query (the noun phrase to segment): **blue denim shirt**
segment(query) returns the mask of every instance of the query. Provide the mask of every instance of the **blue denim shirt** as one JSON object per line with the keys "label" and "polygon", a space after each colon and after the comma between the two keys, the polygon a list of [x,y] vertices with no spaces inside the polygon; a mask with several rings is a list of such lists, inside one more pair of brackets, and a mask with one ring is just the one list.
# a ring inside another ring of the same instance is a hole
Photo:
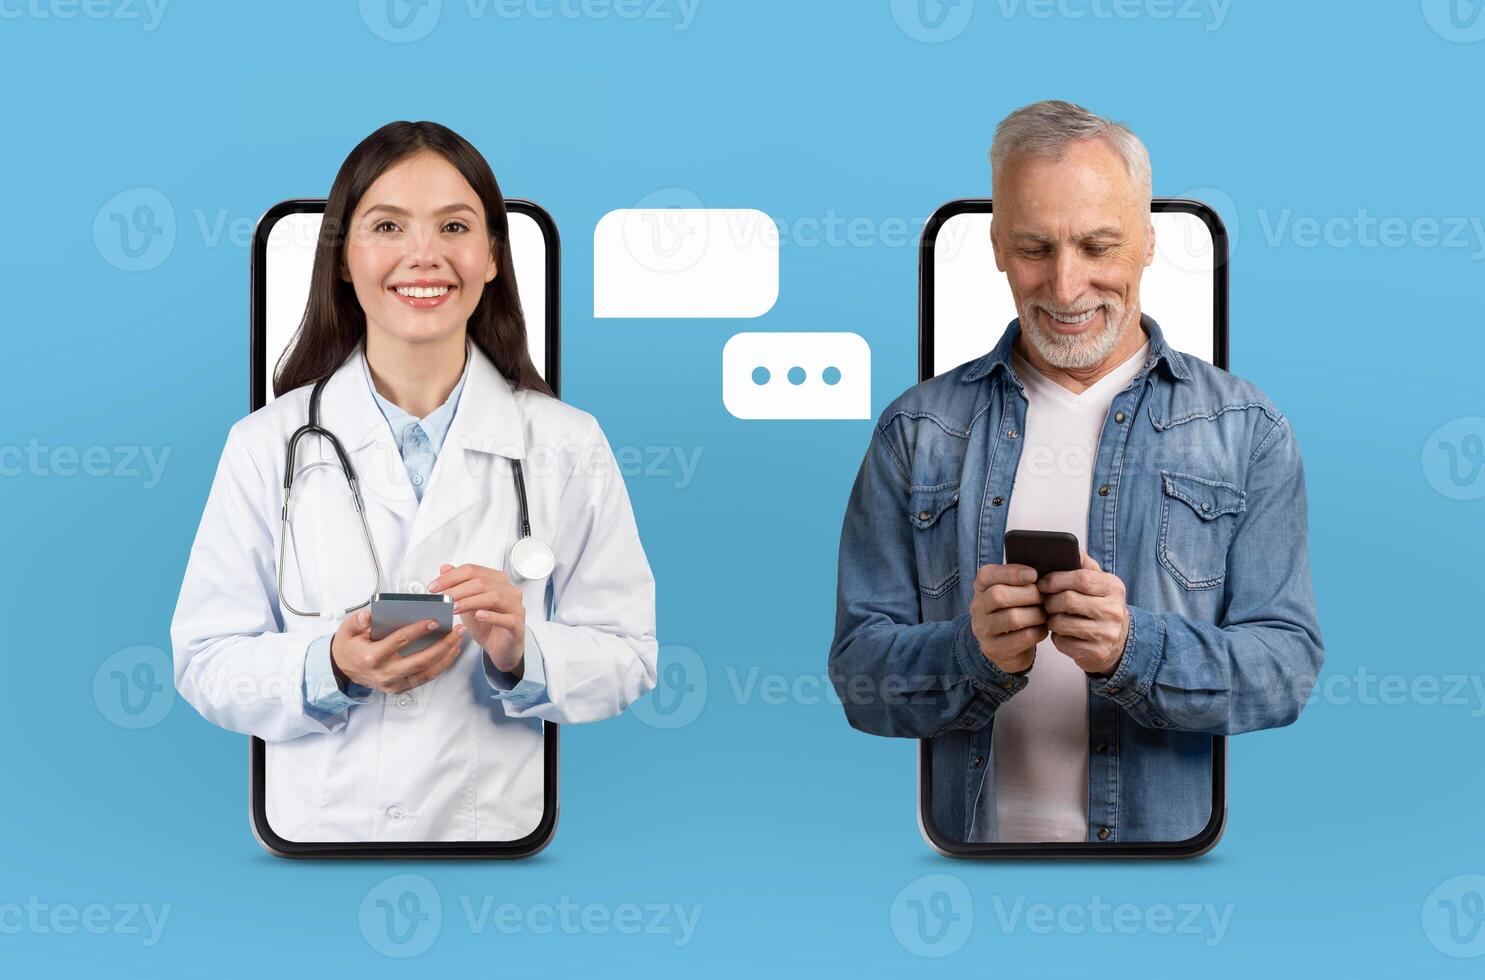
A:
{"label": "blue denim shirt", "polygon": [[[1125,584],[1131,625],[1125,651],[1112,676],[1088,676],[1088,842],[1187,841],[1201,833],[1212,818],[1212,737],[1287,725],[1300,715],[1323,660],[1307,550],[1307,501],[1299,447],[1287,419],[1254,384],[1168,346],[1156,321],[1141,317],[1151,348],[1140,374],[1111,402],[1094,459],[1085,550]],[[869,733],[931,740],[931,821],[938,836],[954,842],[995,840],[993,786],[991,743],[996,709],[1026,687],[1027,678],[1003,672],[984,656],[970,626],[969,606],[978,567],[1003,561],[1003,537],[1028,404],[1010,357],[1021,326],[1016,320],[987,355],[910,389],[883,410],[850,495],[840,545],[837,616],[828,669],[852,726]]]}

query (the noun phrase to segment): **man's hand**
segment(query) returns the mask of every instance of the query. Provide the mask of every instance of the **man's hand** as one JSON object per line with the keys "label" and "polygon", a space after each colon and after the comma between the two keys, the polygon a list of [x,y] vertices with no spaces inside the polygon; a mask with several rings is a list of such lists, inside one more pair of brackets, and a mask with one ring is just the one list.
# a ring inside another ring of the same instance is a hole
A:
{"label": "man's hand", "polygon": [[1032,667],[1036,644],[1048,636],[1047,617],[1042,607],[1042,597],[1035,584],[1037,572],[1029,566],[1017,564],[986,564],[977,571],[970,609],[973,632],[979,642],[983,655],[1004,672],[1018,673]]}
{"label": "man's hand", "polygon": [[1049,573],[1038,581],[1036,587],[1044,597],[1043,603],[1054,646],[1075,661],[1086,673],[1107,676],[1115,671],[1121,659],[1128,632],[1129,620],[1125,586],[1117,576],[1102,571],[1097,562],[1084,551],[1081,570]]}
{"label": "man's hand", "polygon": [[449,595],[455,601],[453,609],[498,670],[518,675],[523,665],[525,626],[525,611],[521,593],[502,571],[467,563],[456,567],[449,564],[440,565],[440,575],[427,586],[431,593]]}

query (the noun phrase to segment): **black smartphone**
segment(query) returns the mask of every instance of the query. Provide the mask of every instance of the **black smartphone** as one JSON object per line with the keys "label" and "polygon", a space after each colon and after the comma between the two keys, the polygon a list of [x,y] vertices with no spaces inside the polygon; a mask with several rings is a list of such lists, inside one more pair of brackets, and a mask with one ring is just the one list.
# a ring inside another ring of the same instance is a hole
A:
{"label": "black smartphone", "polygon": [[1004,563],[1028,565],[1036,570],[1039,579],[1052,572],[1074,570],[1081,568],[1081,548],[1076,536],[1069,532],[1015,529],[1006,531],[1004,537]]}

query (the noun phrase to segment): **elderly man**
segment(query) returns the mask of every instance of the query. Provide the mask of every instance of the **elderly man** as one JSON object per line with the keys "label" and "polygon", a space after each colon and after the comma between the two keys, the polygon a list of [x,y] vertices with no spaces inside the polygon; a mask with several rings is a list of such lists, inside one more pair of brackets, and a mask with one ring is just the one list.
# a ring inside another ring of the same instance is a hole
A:
{"label": "elderly man", "polygon": [[[908,390],[882,412],[848,502],[840,547],[837,621],[829,669],[853,727],[878,735],[931,739],[932,835],[951,842],[1192,841],[1213,821],[1212,737],[1287,725],[1301,713],[1323,659],[1307,553],[1307,502],[1299,447],[1288,420],[1255,385],[1168,346],[1156,321],[1141,312],[1139,283],[1155,249],[1149,154],[1130,130],[1064,101],[1025,106],[1000,122],[991,149],[995,265],[1008,276],[1018,315],[989,354]],[[998,561],[1008,527],[1072,532],[1083,547],[1082,570],[1048,573]]]}

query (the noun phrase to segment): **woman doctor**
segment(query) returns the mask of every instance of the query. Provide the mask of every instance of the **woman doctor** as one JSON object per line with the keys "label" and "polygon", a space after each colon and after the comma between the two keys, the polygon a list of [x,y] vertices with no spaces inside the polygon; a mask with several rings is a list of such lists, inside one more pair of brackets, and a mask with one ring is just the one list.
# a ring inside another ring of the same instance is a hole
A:
{"label": "woman doctor", "polygon": [[[266,815],[274,832],[291,841],[513,841],[533,833],[543,809],[543,721],[572,724],[613,717],[655,685],[654,584],[613,453],[593,417],[556,399],[532,364],[513,272],[504,200],[487,162],[465,139],[433,122],[393,122],[361,141],[341,166],[328,197],[304,320],[276,370],[275,401],[232,426],[190,556],[171,630],[177,689],[209,722],[266,740]],[[429,619],[373,641],[365,603],[373,590],[450,595],[456,626],[446,637],[407,657],[398,652],[433,627]],[[283,518],[287,442],[307,420],[311,390],[324,378],[318,423],[340,440],[359,484],[381,581],[335,448],[318,434],[299,439],[286,526]],[[552,549],[551,573],[531,580],[508,568],[508,552],[521,535],[515,466],[522,465],[532,535]]]}

